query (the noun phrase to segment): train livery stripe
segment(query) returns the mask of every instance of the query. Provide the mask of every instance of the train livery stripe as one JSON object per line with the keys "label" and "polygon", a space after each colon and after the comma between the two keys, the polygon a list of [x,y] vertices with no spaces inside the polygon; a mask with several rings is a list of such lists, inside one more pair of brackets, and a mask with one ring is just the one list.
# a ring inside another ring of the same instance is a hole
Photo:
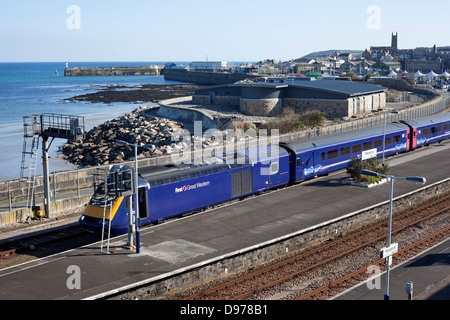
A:
{"label": "train livery stripe", "polygon": [[[102,207],[94,206],[90,204],[89,203],[87,207],[85,210],[84,215],[87,216],[95,218],[102,219],[104,214],[106,219],[110,220],[110,207],[106,207],[106,211],[104,207]],[[125,197],[118,197],[111,208],[112,219],[114,219],[114,217],[122,202],[124,198]]]}

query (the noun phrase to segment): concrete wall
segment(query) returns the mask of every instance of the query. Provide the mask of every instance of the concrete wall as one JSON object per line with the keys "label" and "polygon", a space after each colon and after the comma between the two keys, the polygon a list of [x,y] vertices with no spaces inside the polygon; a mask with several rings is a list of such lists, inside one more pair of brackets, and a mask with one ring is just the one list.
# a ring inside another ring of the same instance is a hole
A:
{"label": "concrete wall", "polygon": [[233,74],[231,73],[209,72],[202,72],[188,71],[184,69],[165,69],[161,72],[164,74],[164,79],[168,80],[185,82],[208,85],[229,84],[237,82],[246,79],[253,78],[257,78],[258,76],[244,74],[238,73]]}
{"label": "concrete wall", "polygon": [[322,99],[318,100],[306,99],[284,98],[283,108],[290,108],[294,109],[298,113],[305,113],[309,111],[317,110],[323,112],[325,115],[325,117],[334,118],[338,118],[343,117],[348,115],[349,105],[349,100],[334,100]]}
{"label": "concrete wall", "polygon": [[[88,195],[80,196],[81,197],[68,198],[50,202],[50,208],[51,214],[53,218],[59,215],[63,215],[70,211],[75,210],[82,210],[89,202],[92,197],[92,193]],[[9,212],[0,212],[0,226],[20,222],[25,221],[30,213],[26,208],[19,208],[13,210]],[[34,209],[33,213],[30,214],[34,217],[34,213],[38,210],[42,210],[44,212],[44,204],[38,204]]]}
{"label": "concrete wall", "polygon": [[212,95],[214,96],[208,95],[194,95],[192,98],[192,102],[195,104],[216,105],[237,106],[241,105],[240,104],[240,99],[242,99],[238,96],[220,96]]}
{"label": "concrete wall", "polygon": [[270,99],[246,99],[240,98],[240,111],[245,114],[249,115],[262,116],[276,116],[282,112],[283,104],[282,99],[276,99],[278,98]]}
{"label": "concrete wall", "polygon": [[191,97],[183,97],[181,98],[177,98],[166,100],[159,103],[159,110],[157,113],[158,116],[178,121],[192,124],[196,121],[202,121],[203,130],[216,129],[217,125],[211,115],[203,111],[181,106],[175,105],[171,105],[174,104],[193,101]]}
{"label": "concrete wall", "polygon": [[371,112],[371,110],[375,109],[385,108],[386,104],[386,93],[380,93],[376,94],[350,98],[348,100],[348,115],[349,117],[358,115],[362,114],[366,114]]}

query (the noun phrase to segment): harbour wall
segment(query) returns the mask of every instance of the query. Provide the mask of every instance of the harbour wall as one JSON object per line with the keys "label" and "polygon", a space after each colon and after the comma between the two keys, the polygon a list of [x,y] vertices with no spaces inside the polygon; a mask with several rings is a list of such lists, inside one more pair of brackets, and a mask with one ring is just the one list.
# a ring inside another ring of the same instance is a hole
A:
{"label": "harbour wall", "polygon": [[205,85],[212,85],[229,84],[237,82],[243,80],[251,78],[259,78],[259,76],[240,73],[207,72],[189,71],[185,69],[164,69],[162,72],[165,80],[178,81],[198,84]]}
{"label": "harbour wall", "polygon": [[64,75],[67,76],[119,76],[156,75],[160,75],[162,68],[157,66],[151,65],[149,66],[123,67],[80,67],[68,68],[64,70]]}

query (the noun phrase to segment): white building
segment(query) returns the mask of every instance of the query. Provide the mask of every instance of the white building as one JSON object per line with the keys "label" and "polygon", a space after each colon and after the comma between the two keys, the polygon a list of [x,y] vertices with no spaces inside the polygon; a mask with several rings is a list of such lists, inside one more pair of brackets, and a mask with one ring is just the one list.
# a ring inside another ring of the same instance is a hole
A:
{"label": "white building", "polygon": [[227,62],[223,61],[194,61],[189,64],[190,69],[193,70],[202,70],[207,71],[222,70],[226,68],[227,68]]}

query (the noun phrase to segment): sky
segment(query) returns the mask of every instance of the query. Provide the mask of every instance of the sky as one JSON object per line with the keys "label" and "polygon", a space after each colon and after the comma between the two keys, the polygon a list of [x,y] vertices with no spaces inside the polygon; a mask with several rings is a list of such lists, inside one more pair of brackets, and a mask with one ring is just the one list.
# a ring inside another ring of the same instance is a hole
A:
{"label": "sky", "polygon": [[407,1],[363,0],[354,1],[252,0],[127,0],[88,0],[0,0],[0,62],[114,61],[228,61],[258,61],[266,59],[288,60],[298,58],[315,51],[337,49],[363,50],[372,46],[390,45],[391,33],[398,32],[398,44],[401,49],[436,46],[450,46],[449,25],[450,1],[440,0],[411,0]]}

